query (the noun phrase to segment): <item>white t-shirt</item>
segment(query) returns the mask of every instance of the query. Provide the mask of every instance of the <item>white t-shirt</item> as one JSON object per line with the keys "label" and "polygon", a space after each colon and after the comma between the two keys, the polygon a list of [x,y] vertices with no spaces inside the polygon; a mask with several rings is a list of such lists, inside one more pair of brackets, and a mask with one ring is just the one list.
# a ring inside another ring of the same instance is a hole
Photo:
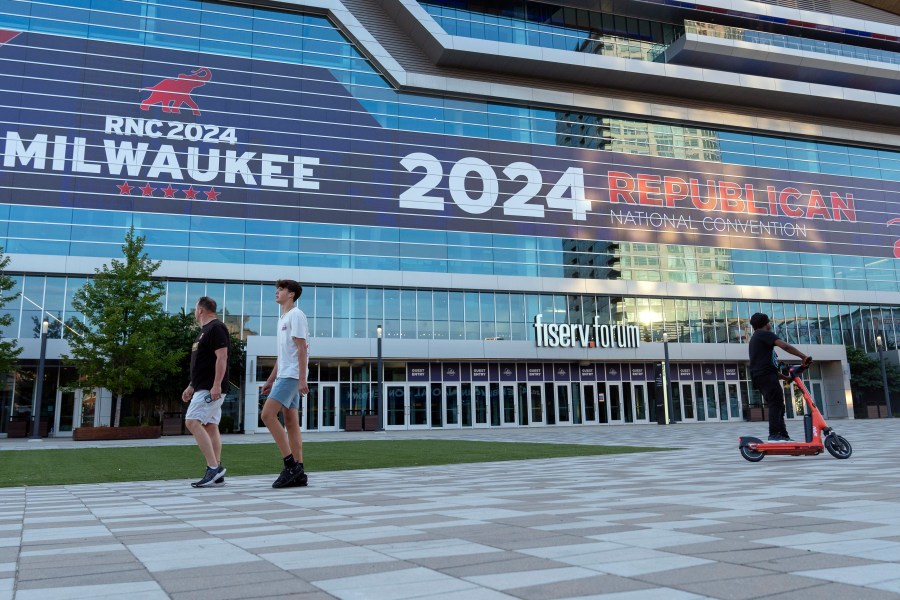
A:
{"label": "white t-shirt", "polygon": [[299,366],[299,352],[293,338],[297,338],[305,340],[307,344],[307,359],[306,370],[308,374],[309,347],[308,343],[309,333],[306,315],[296,306],[279,318],[277,336],[277,377],[300,379]]}

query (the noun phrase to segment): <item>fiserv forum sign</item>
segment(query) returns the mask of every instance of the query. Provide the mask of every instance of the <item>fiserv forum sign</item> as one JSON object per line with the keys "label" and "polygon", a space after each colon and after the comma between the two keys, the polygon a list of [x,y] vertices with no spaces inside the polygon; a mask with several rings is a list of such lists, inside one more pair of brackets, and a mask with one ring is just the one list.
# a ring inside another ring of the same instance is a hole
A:
{"label": "fiserv forum sign", "polygon": [[632,155],[549,145],[509,142],[384,128],[325,68],[0,29],[0,147],[4,153],[0,181],[0,202],[5,203],[490,233],[880,256],[893,257],[900,182]]}
{"label": "fiserv forum sign", "polygon": [[560,324],[543,323],[541,314],[534,317],[535,342],[537,347],[566,348],[636,348],[640,347],[640,330],[638,326],[630,323],[612,324],[601,324],[599,317],[594,317],[593,323],[587,324],[566,323]]}

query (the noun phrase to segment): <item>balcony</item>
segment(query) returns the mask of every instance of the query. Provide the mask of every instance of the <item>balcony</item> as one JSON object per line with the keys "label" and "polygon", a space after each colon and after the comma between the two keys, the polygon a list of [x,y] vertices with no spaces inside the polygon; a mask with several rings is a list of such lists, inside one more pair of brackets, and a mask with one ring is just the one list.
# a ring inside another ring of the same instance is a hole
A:
{"label": "balcony", "polygon": [[666,49],[663,61],[667,63],[767,77],[895,94],[900,92],[900,53],[836,43],[693,21],[685,21],[685,34]]}

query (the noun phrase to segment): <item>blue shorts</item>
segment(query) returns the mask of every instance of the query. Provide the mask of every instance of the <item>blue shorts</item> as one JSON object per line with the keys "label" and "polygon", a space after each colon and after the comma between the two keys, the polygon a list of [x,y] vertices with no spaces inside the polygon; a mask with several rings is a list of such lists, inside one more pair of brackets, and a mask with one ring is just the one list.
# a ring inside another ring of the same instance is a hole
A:
{"label": "blue shorts", "polygon": [[275,400],[288,409],[299,409],[300,404],[299,383],[299,379],[295,378],[285,378],[277,377],[268,396],[269,399]]}

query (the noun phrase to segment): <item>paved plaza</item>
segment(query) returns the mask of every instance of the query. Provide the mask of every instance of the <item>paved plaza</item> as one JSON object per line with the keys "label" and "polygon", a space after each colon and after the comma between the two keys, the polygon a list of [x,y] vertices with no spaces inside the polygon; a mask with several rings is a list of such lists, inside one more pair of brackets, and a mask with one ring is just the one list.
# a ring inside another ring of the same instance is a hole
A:
{"label": "paved plaza", "polygon": [[[764,434],[765,424],[733,423],[492,430],[308,434],[306,440],[428,438],[679,446],[672,452],[412,468],[316,473],[314,451],[306,456],[310,487],[272,490],[272,476],[229,477],[224,488],[192,489],[186,480],[0,489],[0,599],[125,598],[129,600],[166,598],[429,599],[454,600],[598,598],[612,600],[720,598],[821,598],[862,600],[900,597],[900,422],[884,420],[831,422],[855,447],[852,458],[842,461],[830,457],[769,457],[754,465],[743,460],[736,449],[739,434]],[[73,442],[0,440],[0,469],[4,450],[28,447],[84,447]],[[268,441],[268,435],[229,437],[223,458],[241,451],[234,443]],[[192,443],[183,436],[145,443]],[[790,423],[792,434],[800,436],[802,423]]]}

